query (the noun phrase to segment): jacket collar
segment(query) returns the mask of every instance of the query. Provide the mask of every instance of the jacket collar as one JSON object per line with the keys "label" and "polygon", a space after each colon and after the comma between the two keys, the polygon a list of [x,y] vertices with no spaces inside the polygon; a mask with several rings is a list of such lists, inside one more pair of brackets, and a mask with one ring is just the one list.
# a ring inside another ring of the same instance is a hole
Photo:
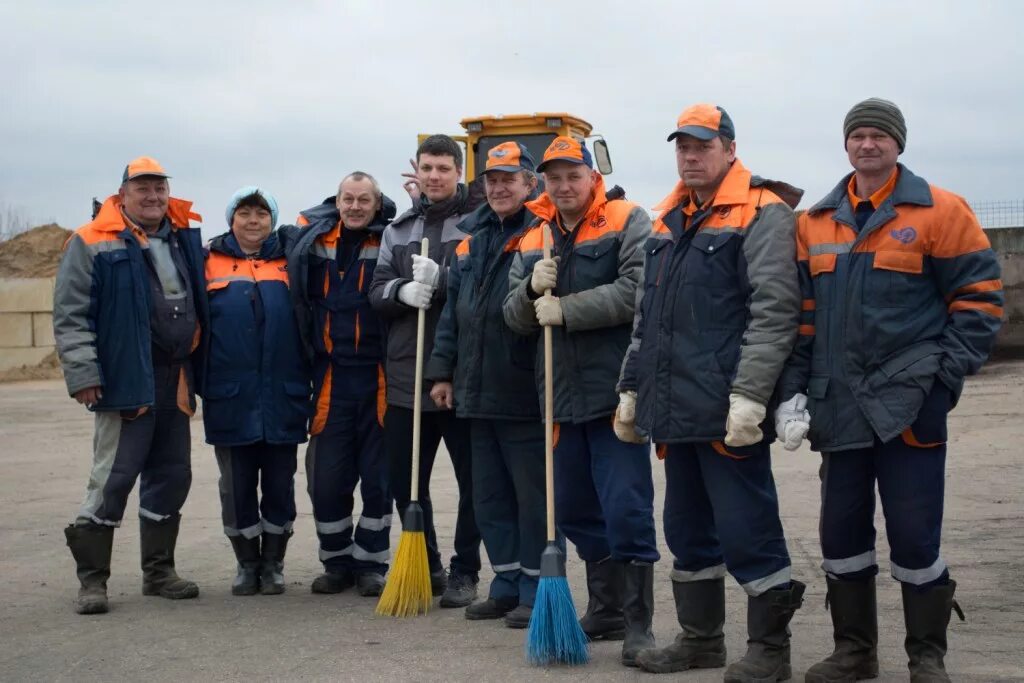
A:
{"label": "jacket collar", "polygon": [[[229,231],[212,239],[209,244],[210,250],[236,258],[243,259],[248,258],[239,245],[233,233]],[[285,250],[276,230],[271,232],[262,245],[255,257],[262,260],[271,260],[285,257]]]}
{"label": "jacket collar", "polygon": [[[733,163],[718,188],[712,200],[711,206],[721,206],[741,204],[745,203],[749,196],[752,175],[737,157]],[[667,212],[679,206],[689,197],[691,190],[686,185],[684,181],[680,180],[669,194],[658,204],[653,209],[657,211]]]}
{"label": "jacket collar", "polygon": [[[91,223],[92,227],[97,230],[112,232],[120,232],[129,226],[122,213],[122,207],[119,197],[115,194],[105,200],[95,218]],[[168,208],[166,216],[175,230],[190,228],[190,220],[202,221],[201,216],[191,210],[193,202],[172,197],[168,200]]]}
{"label": "jacket collar", "polygon": [[[340,214],[336,205],[336,200],[335,196],[330,196],[320,204],[300,212],[308,222],[308,229],[317,231],[321,234],[328,232],[340,223]],[[380,206],[366,229],[368,233],[378,234],[382,233],[396,213],[396,205],[388,196],[382,194]]]}
{"label": "jacket collar", "polygon": [[[882,202],[882,206],[889,204],[893,206],[908,204],[929,207],[933,205],[933,200],[931,191],[927,181],[917,176],[899,162],[897,166],[899,174],[897,181],[892,193],[887,200]],[[833,209],[838,213],[849,213],[852,219],[852,208],[849,203],[848,192],[848,186],[853,173],[845,176],[825,197],[808,210],[808,214],[814,214]]]}
{"label": "jacket collar", "polygon": [[[558,212],[557,207],[546,191],[536,199],[528,202],[524,205],[528,211],[539,218],[550,223],[555,222]],[[599,175],[593,191],[594,198],[583,218],[585,220],[599,214],[607,203],[606,188],[603,176]]]}

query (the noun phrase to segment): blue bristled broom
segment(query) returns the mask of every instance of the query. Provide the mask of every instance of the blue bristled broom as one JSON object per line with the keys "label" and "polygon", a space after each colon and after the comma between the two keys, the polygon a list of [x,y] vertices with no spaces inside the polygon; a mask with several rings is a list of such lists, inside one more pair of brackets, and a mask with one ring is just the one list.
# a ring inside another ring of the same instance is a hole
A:
{"label": "blue bristled broom", "polygon": [[[589,661],[588,640],[579,624],[566,573],[565,555],[556,541],[554,502],[553,449],[554,444],[553,411],[552,328],[545,325],[543,333],[545,372],[545,438],[547,545],[541,556],[539,582],[526,640],[526,655],[530,663],[540,665],[556,664],[581,665]],[[550,230],[546,225],[543,230],[543,250],[545,259],[550,258],[551,248]]]}

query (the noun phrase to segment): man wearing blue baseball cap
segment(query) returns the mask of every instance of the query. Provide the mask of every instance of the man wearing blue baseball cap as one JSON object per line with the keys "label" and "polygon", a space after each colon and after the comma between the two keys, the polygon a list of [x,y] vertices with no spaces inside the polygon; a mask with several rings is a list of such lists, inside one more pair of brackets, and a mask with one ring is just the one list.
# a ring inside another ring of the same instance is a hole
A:
{"label": "man wearing blue baseball cap", "polygon": [[730,572],[747,594],[747,653],[724,672],[726,683],[750,683],[788,679],[791,675],[789,622],[801,603],[804,585],[793,579],[771,469],[770,443],[775,439],[766,411],[797,335],[800,301],[795,254],[793,210],[803,192],[785,184],[752,175],[736,156],[735,127],[726,110],[710,103],[684,108],[667,140],[674,143],[679,181],[657,209],[662,210],[644,247],[646,257],[632,340],[624,360],[614,429],[622,440],[657,443],[665,466],[664,534],[674,559],[671,581],[681,633],[665,648],[642,651],[637,658],[640,668],[656,673],[725,666],[725,575]]}
{"label": "man wearing blue baseball cap", "polygon": [[430,395],[439,408],[455,409],[457,417],[470,419],[474,513],[495,574],[486,600],[466,607],[467,620],[502,619],[509,628],[525,628],[529,623],[538,582],[540,557],[545,543],[544,436],[534,382],[535,337],[512,334],[503,321],[502,306],[508,290],[508,276],[519,238],[536,217],[523,205],[536,194],[537,181],[532,157],[525,146],[509,141],[490,149],[483,175],[487,201],[457,226],[469,236],[456,248],[457,264],[449,271],[447,301],[438,324],[433,351],[424,376],[434,382]]}
{"label": "man wearing blue baseball cap", "polygon": [[[653,614],[653,563],[660,559],[655,539],[651,450],[648,444],[624,443],[615,437],[611,420],[616,404],[615,382],[629,339],[643,257],[642,246],[652,227],[645,209],[624,199],[617,187],[608,193],[583,141],[560,135],[550,143],[538,168],[545,180],[545,193],[526,207],[542,219],[524,234],[511,270],[504,312],[508,325],[521,334],[535,333],[545,326],[552,327],[555,441],[554,472],[556,523],[586,563],[589,604],[579,624],[591,640],[624,640],[620,659],[625,666],[636,666],[636,653],[655,644],[651,629]],[[544,233],[550,231],[555,257],[543,258]],[[543,395],[543,373],[537,373],[539,394]]]}

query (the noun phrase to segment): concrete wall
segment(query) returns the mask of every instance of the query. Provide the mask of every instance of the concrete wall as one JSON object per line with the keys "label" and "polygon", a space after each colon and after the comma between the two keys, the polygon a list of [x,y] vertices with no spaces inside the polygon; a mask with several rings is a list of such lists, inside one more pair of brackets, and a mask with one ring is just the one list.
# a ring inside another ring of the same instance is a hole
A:
{"label": "concrete wall", "polygon": [[994,250],[999,254],[1002,271],[1002,279],[1006,298],[1005,307],[1006,316],[997,341],[996,356],[1024,356],[1024,226],[1013,228],[995,228],[985,230]]}
{"label": "concrete wall", "polygon": [[0,279],[0,373],[22,367],[35,367],[55,350],[52,326],[52,306],[54,278],[33,278],[29,279]]}

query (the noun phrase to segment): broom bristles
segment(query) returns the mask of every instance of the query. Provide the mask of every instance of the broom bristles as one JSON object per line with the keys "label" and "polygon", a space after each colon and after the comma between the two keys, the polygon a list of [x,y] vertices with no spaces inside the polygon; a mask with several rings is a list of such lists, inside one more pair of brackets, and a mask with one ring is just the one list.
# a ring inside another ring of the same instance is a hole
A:
{"label": "broom bristles", "polygon": [[377,606],[376,613],[385,616],[406,617],[426,613],[431,606],[433,597],[431,587],[425,535],[423,531],[403,531],[400,536],[399,543],[393,564]]}
{"label": "broom bristles", "polygon": [[572,665],[583,665],[589,660],[588,641],[578,621],[567,578],[563,576],[542,576],[539,581],[535,602],[529,625],[526,642],[527,658],[531,664],[546,665],[558,663]]}

